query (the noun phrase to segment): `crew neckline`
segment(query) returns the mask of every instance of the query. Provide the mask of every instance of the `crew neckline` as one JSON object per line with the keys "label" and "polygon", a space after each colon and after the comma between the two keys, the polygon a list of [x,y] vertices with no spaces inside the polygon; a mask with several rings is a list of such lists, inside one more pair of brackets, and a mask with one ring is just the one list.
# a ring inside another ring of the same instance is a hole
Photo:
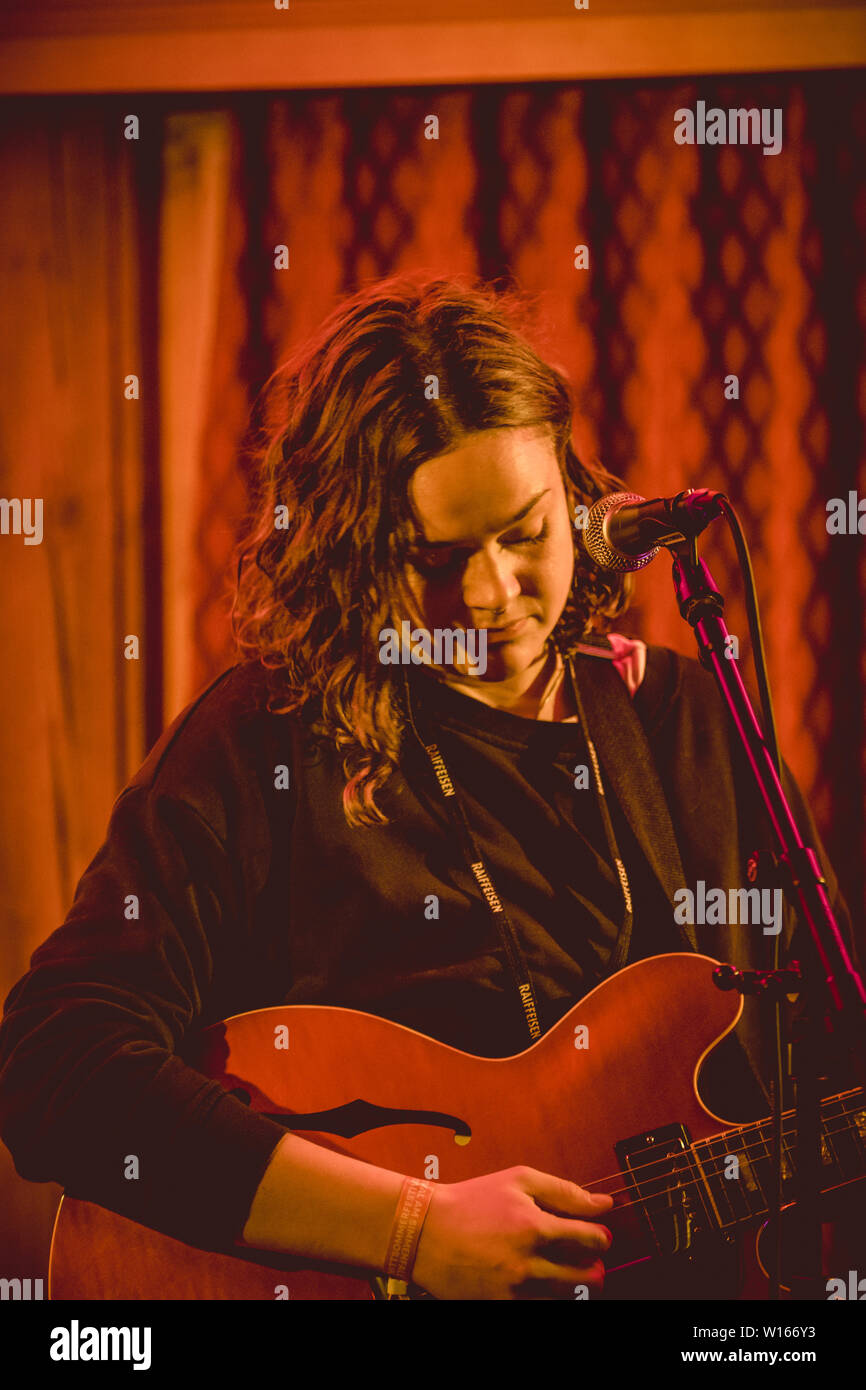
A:
{"label": "crew neckline", "polygon": [[546,740],[552,744],[570,744],[583,737],[580,724],[575,721],[540,720],[532,716],[520,715],[488,704],[442,681],[421,666],[410,672],[410,680],[415,680],[420,697],[444,724],[481,737],[491,737],[523,748],[531,741]]}
{"label": "crew neckline", "polygon": [[[523,749],[531,743],[567,748],[584,739],[581,726],[577,719],[566,721],[542,720],[490,705],[441,680],[420,665],[409,669],[408,674],[419,697],[444,725],[456,728],[463,732]],[[611,660],[634,702],[637,694],[646,699],[648,694],[646,677],[648,649],[643,642],[611,633],[594,639],[583,648],[589,659]],[[630,661],[638,654],[637,673]]]}

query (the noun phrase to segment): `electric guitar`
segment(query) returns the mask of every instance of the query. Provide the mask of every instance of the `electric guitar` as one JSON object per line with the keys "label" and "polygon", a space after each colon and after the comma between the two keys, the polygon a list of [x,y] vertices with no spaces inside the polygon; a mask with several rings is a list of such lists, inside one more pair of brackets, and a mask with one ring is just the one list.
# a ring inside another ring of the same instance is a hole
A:
{"label": "electric guitar", "polygon": [[[399,1172],[451,1183],[520,1164],[614,1195],[615,1206],[600,1218],[612,1233],[603,1298],[766,1297],[769,1256],[763,1247],[771,1179],[771,1123],[728,1124],[703,1106],[695,1086],[701,1061],[735,1025],[743,1006],[740,996],[718,990],[711,980],[717,962],[703,955],[672,953],[636,962],[598,986],[527,1050],[504,1060],[474,1057],[392,1022],[354,1010],[316,1006],[273,1007],[235,1016],[204,1031],[194,1064],[249,1106],[315,1143]],[[367,1271],[238,1247],[219,1253],[201,1251],[83,1200],[63,1196],[56,1220],[50,1259],[50,1299],[368,1299],[387,1296],[384,1280]],[[861,1088],[822,1100],[822,1192],[847,1194],[866,1173],[866,1093]],[[794,1116],[784,1116],[783,1168],[787,1204],[797,1165]]]}

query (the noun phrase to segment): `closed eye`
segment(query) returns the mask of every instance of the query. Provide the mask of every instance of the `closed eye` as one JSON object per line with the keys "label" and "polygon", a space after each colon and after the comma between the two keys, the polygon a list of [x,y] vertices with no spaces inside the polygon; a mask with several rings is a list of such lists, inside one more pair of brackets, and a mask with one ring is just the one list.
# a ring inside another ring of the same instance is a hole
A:
{"label": "closed eye", "polygon": [[[413,566],[420,571],[442,572],[456,566],[461,558],[461,552],[451,552],[444,550],[417,553],[409,559]],[[529,547],[539,545],[546,539],[549,533],[546,519],[540,531],[533,535],[525,537],[520,537],[502,543],[514,546],[525,546]]]}
{"label": "closed eye", "polygon": [[528,545],[540,544],[548,535],[548,531],[547,522],[545,521],[540,531],[532,536],[519,538],[511,544]]}

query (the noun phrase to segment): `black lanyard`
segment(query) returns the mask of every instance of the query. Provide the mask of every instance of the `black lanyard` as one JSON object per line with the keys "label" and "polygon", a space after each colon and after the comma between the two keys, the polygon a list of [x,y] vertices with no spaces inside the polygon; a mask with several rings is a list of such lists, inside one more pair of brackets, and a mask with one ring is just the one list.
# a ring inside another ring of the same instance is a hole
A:
{"label": "black lanyard", "polygon": [[[462,802],[450,775],[439,743],[426,735],[427,723],[420,710],[413,711],[408,673],[404,666],[403,671],[407,720],[419,743],[429,758],[436,781],[459,841],[467,866],[477,882],[501,938],[512,977],[516,986],[524,1018],[532,1042],[542,1035],[537,999],[530,972],[511,921],[494,885],[469,825]],[[614,974],[624,964],[631,937],[633,921],[632,902],[628,876],[620,855],[606,797],[596,750],[590,735],[575,673],[573,658],[568,657],[566,666],[578,715],[578,724],[586,744],[592,768],[597,800],[610,854],[616,868],[624,900],[624,916],[611,956],[609,971]]]}

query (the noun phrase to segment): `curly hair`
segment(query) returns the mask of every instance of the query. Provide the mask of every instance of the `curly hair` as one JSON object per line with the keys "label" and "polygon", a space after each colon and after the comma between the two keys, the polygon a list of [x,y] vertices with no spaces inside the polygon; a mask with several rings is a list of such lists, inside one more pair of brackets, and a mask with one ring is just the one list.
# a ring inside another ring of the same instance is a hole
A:
{"label": "curly hair", "polygon": [[[336,306],[312,338],[275,371],[261,391],[250,446],[254,477],[249,517],[237,551],[237,579],[231,623],[239,651],[278,675],[269,708],[278,714],[314,707],[313,729],[343,753],[343,809],[349,826],[389,822],[377,799],[397,766],[404,725],[397,672],[378,660],[378,634],[394,622],[404,596],[404,564],[415,526],[408,499],[409,480],[418,465],[459,446],[466,435],[497,428],[546,427],[551,431],[570,511],[624,485],[600,465],[580,462],[571,441],[574,398],[566,377],[537,354],[527,337],[533,303],[516,288],[501,290],[485,282],[402,274],[370,284]],[[604,633],[629,602],[631,577],[599,571],[590,560],[575,532],[575,570],[571,592],[552,636],[566,656],[592,632]]]}

